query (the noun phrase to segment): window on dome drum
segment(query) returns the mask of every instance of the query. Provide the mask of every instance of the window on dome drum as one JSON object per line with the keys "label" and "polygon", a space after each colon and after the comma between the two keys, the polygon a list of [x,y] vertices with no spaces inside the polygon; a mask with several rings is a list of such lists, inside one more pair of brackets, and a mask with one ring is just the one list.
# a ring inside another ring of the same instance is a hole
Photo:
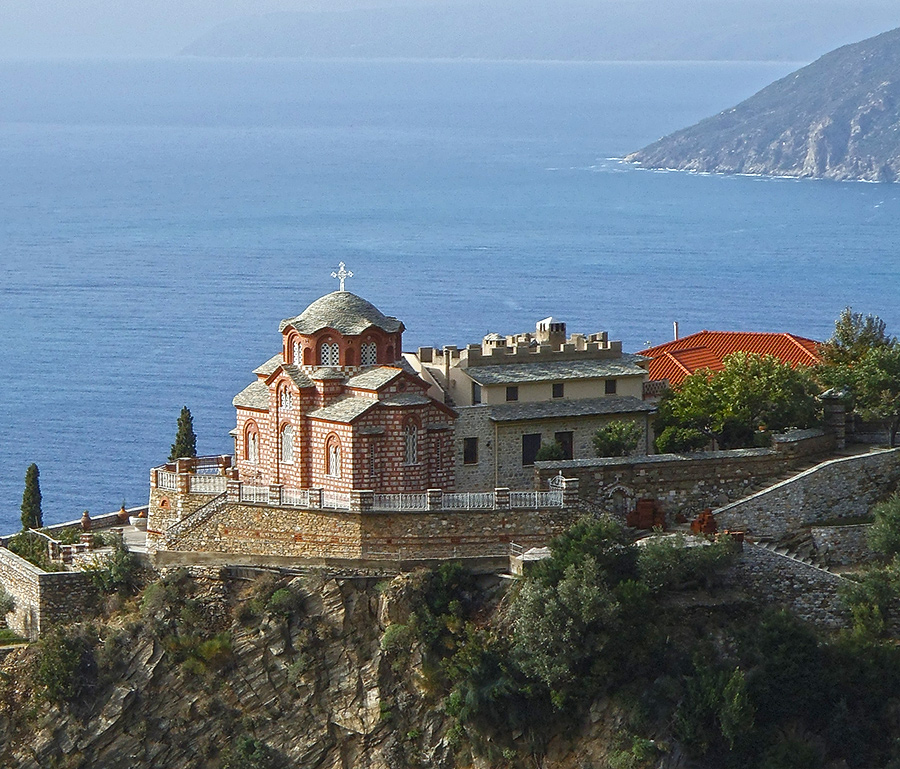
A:
{"label": "window on dome drum", "polygon": [[411,423],[405,427],[405,447],[404,464],[409,465],[415,465],[418,461],[417,451],[418,435],[418,429],[415,424]]}
{"label": "window on dome drum", "polygon": [[289,424],[283,427],[281,434],[281,444],[280,449],[281,461],[284,463],[292,463],[294,454],[293,447],[293,426]]}
{"label": "window on dome drum", "polygon": [[335,439],[328,444],[327,451],[327,464],[326,473],[328,476],[338,478],[341,474],[341,454],[340,445]]}
{"label": "window on dome drum", "polygon": [[293,406],[293,400],[291,391],[285,388],[281,391],[280,400],[280,405],[281,409],[291,409]]}
{"label": "window on dome drum", "polygon": [[325,366],[339,366],[339,347],[337,343],[329,343],[327,342],[322,344],[320,358],[320,365]]}
{"label": "window on dome drum", "polygon": [[605,382],[605,394],[610,395],[616,394],[617,390],[617,379],[606,379]]}
{"label": "window on dome drum", "polygon": [[297,365],[301,364],[302,360],[302,354],[301,345],[299,341],[295,341],[293,345],[293,353],[292,362]]}
{"label": "window on dome drum", "polygon": [[478,463],[478,437],[469,437],[463,439],[463,465],[473,465]]}
{"label": "window on dome drum", "polygon": [[518,401],[519,391],[518,386],[506,386],[506,402],[514,401]]}
{"label": "window on dome drum", "polygon": [[563,451],[563,459],[569,460],[574,458],[573,453],[573,431],[565,431],[563,432],[556,432],[554,436],[555,441],[560,445]]}
{"label": "window on dome drum", "polygon": [[477,383],[472,381],[472,401],[473,405],[481,404],[481,386]]}
{"label": "window on dome drum", "polygon": [[553,383],[552,388],[552,397],[555,399],[564,397],[564,383]]}
{"label": "window on dome drum", "polygon": [[369,448],[369,476],[370,480],[374,480],[376,477],[376,448],[373,442]]}
{"label": "window on dome drum", "polygon": [[377,364],[377,344],[373,342],[361,344],[361,359],[360,361],[361,365],[373,365]]}
{"label": "window on dome drum", "polygon": [[255,430],[246,432],[245,455],[247,461],[254,464],[258,462],[259,456],[259,437],[257,432]]}
{"label": "window on dome drum", "polygon": [[522,465],[527,466],[534,465],[536,457],[541,445],[541,434],[524,434],[522,437]]}

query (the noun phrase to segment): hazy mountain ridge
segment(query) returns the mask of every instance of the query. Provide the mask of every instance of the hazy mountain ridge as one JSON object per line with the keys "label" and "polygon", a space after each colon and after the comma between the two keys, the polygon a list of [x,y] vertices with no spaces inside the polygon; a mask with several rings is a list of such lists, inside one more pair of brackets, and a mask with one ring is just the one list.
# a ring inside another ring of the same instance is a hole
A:
{"label": "hazy mountain ridge", "polygon": [[770,85],[737,106],[663,138],[626,158],[645,167],[725,173],[738,173],[845,180],[894,181],[900,176],[900,28],[832,51],[811,64]]}
{"label": "hazy mountain ridge", "polygon": [[898,12],[887,5],[870,5],[865,14],[843,2],[826,2],[811,16],[808,8],[764,0],[743,4],[724,4],[707,0],[676,0],[661,6],[646,0],[623,3],[601,3],[511,4],[505,0],[489,0],[482,4],[379,8],[321,12],[282,12],[246,17],[219,25],[183,49],[181,54],[220,57],[379,58],[448,58],[567,60],[810,60],[822,52],[897,23]]}

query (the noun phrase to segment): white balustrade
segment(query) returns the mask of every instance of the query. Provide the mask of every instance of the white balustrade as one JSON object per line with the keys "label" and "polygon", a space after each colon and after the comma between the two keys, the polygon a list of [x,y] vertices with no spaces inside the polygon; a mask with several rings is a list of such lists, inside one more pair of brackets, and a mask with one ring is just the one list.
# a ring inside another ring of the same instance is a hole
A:
{"label": "white balustrade", "polygon": [[282,504],[287,506],[307,508],[310,506],[309,497],[309,491],[306,489],[298,489],[286,487],[282,489]]}
{"label": "white balustrade", "polygon": [[494,509],[494,492],[470,492],[468,493],[444,493],[442,496],[442,507],[445,509]]}
{"label": "white balustrade", "polygon": [[157,470],[157,487],[161,489],[172,490],[177,490],[176,473],[163,470]]}
{"label": "white balustrade", "polygon": [[258,486],[242,484],[240,498],[242,502],[259,503],[268,504],[269,498],[269,490],[268,486]]}
{"label": "white balustrade", "polygon": [[226,491],[227,485],[227,477],[218,475],[190,475],[190,491],[194,493],[213,493],[218,494]]}
{"label": "white balustrade", "polygon": [[510,492],[510,506],[513,508],[537,508],[562,507],[562,493],[559,489],[550,491],[516,491]]}
{"label": "white balustrade", "polygon": [[401,493],[399,494],[375,494],[373,498],[373,509],[384,511],[420,511],[428,509],[428,497],[426,493]]}
{"label": "white balustrade", "polygon": [[325,508],[341,510],[350,510],[350,495],[347,493],[323,490],[322,495],[322,507]]}

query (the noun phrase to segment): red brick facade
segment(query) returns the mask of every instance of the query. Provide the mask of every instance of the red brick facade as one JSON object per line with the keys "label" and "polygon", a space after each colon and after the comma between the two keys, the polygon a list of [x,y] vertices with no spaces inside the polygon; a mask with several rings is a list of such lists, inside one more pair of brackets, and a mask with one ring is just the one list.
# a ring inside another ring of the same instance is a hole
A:
{"label": "red brick facade", "polygon": [[256,485],[280,484],[293,488],[318,488],[340,492],[364,488],[382,493],[417,492],[432,488],[452,490],[454,481],[453,427],[456,415],[453,410],[427,395],[428,384],[400,364],[403,325],[395,319],[387,317],[360,298],[346,292],[336,292],[313,303],[300,317],[282,322],[283,352],[256,370],[258,380],[236,397],[237,423],[235,431],[235,462],[241,481]]}

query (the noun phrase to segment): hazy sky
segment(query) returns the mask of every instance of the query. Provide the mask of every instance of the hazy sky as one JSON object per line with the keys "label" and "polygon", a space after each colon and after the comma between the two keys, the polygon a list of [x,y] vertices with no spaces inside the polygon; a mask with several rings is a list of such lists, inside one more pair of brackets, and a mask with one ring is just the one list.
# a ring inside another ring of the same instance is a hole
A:
{"label": "hazy sky", "polygon": [[[460,0],[0,0],[0,58],[94,56],[164,56],[173,54],[216,24],[246,15],[289,10],[333,10],[378,6],[459,4]],[[843,18],[863,19],[871,14],[875,31],[881,31],[881,19],[889,18],[886,9],[900,14],[900,0],[784,0],[781,8],[791,8],[801,20],[805,9],[818,15],[833,15],[836,29],[840,28]],[[763,0],[718,0],[724,6],[742,6],[744,11]],[[514,23],[516,7],[535,0],[510,0],[510,18]],[[596,4],[611,3],[626,4],[642,0],[595,0]],[[541,0],[548,3],[585,3],[591,0]],[[696,29],[703,26],[702,14],[698,13]],[[686,7],[690,9],[692,0],[687,0]],[[888,23],[884,29],[897,25]]]}

